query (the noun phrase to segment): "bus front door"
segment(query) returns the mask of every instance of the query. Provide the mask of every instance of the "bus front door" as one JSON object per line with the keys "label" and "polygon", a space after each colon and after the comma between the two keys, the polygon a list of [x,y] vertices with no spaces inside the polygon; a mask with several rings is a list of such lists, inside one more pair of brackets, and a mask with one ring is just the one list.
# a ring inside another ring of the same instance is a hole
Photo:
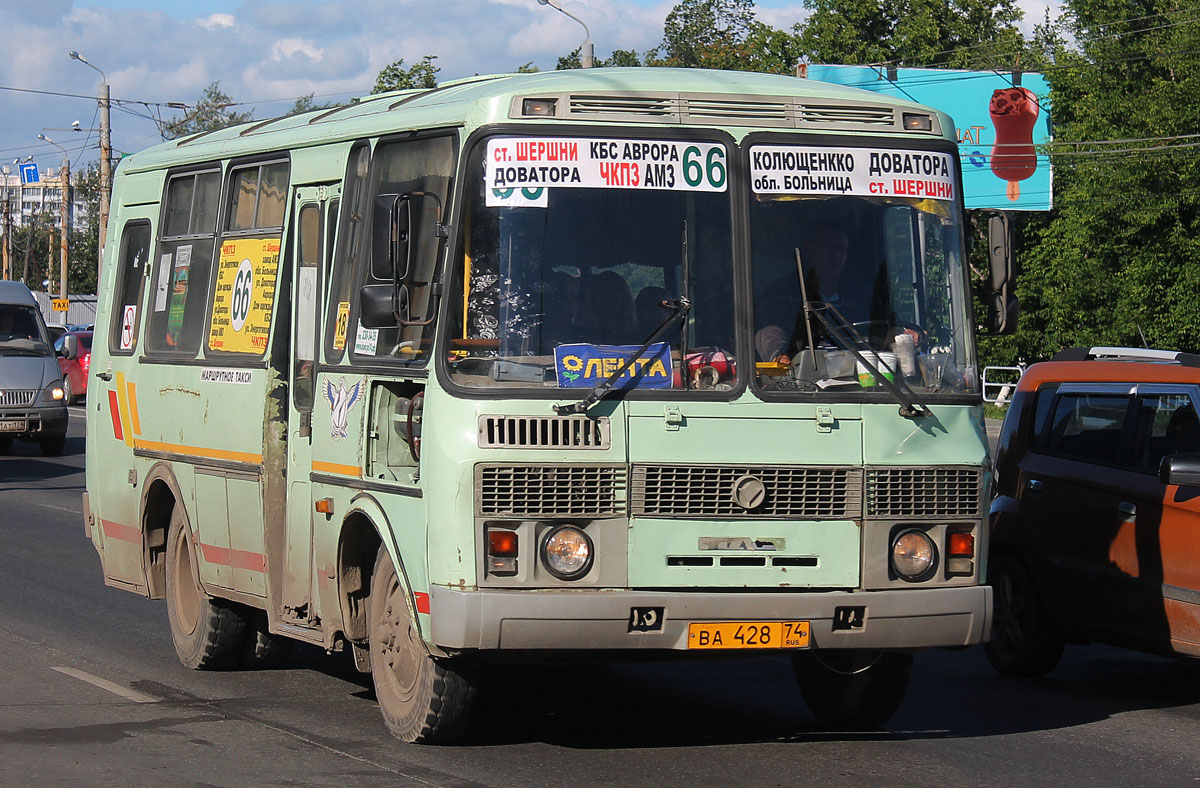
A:
{"label": "bus front door", "polygon": [[291,356],[289,390],[286,548],[282,585],[281,610],[284,620],[295,625],[311,625],[317,620],[313,594],[314,571],[313,538],[314,511],[310,479],[312,468],[312,413],[314,402],[320,399],[316,389],[322,296],[328,274],[338,202],[336,185],[296,187],[293,201],[292,246],[295,255],[292,282]]}

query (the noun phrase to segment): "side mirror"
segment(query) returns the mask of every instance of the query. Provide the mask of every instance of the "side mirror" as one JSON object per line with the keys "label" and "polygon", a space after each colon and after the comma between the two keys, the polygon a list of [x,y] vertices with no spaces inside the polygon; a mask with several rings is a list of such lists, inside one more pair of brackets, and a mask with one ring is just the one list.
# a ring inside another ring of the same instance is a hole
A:
{"label": "side mirror", "polygon": [[989,287],[992,293],[987,297],[987,328],[989,334],[998,335],[1012,334],[1018,329],[1019,301],[1015,294],[1016,268],[1013,252],[1012,229],[1008,214],[1000,212],[989,216],[988,224]]}
{"label": "side mirror", "polygon": [[64,338],[60,354],[64,359],[71,360],[78,358],[79,341],[77,336],[68,334]]}
{"label": "side mirror", "polygon": [[1159,469],[1159,479],[1161,483],[1169,485],[1188,486],[1200,486],[1200,454],[1174,454],[1163,457]]}
{"label": "side mirror", "polygon": [[998,335],[1006,335],[1014,333],[1017,329],[1019,312],[1019,300],[1015,295],[1000,293],[993,293],[988,297],[987,310],[987,329],[989,334]]}
{"label": "side mirror", "polygon": [[364,328],[391,328],[409,322],[409,292],[406,284],[366,284],[359,290],[359,319]]}
{"label": "side mirror", "polygon": [[1012,241],[1011,226],[1007,214],[999,213],[988,217],[988,247],[990,274],[990,285],[993,292],[1001,292],[1007,287],[1011,287],[1015,280],[1015,267],[1012,252]]}
{"label": "side mirror", "polygon": [[375,198],[372,221],[371,270],[373,279],[400,282],[408,276],[411,255],[410,232],[412,225],[412,200],[408,195],[384,194]]}

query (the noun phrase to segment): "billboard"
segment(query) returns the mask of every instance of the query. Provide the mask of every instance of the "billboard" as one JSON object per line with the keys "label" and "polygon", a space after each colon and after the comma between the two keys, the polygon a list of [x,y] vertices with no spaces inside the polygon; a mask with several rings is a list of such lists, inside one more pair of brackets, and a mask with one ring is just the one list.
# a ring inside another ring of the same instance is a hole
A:
{"label": "billboard", "polygon": [[896,68],[894,81],[886,78],[883,67],[828,65],[808,65],[807,78],[869,90],[931,106],[949,114],[955,122],[963,173],[963,190],[966,207],[1008,210],[1045,211],[1052,207],[1052,176],[1049,158],[1034,147],[1050,142],[1052,137],[1048,86],[1043,75],[1023,72],[1016,86],[1011,73],[911,68]]}

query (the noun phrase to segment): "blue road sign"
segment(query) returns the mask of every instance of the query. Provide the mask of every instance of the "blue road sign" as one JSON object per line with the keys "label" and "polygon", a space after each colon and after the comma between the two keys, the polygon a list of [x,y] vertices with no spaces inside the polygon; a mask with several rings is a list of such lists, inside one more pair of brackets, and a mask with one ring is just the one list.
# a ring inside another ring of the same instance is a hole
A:
{"label": "blue road sign", "polygon": [[38,166],[35,162],[27,162],[19,165],[20,176],[22,185],[26,185],[40,182]]}

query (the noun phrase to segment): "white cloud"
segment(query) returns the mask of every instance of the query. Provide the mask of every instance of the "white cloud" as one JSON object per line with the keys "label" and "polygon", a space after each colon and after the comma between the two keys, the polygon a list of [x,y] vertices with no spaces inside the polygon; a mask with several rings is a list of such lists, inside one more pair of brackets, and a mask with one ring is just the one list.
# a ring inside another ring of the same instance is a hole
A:
{"label": "white cloud", "polygon": [[235,26],[236,20],[234,16],[226,13],[215,13],[206,18],[196,20],[197,24],[206,29],[211,30],[222,28],[231,28]]}

